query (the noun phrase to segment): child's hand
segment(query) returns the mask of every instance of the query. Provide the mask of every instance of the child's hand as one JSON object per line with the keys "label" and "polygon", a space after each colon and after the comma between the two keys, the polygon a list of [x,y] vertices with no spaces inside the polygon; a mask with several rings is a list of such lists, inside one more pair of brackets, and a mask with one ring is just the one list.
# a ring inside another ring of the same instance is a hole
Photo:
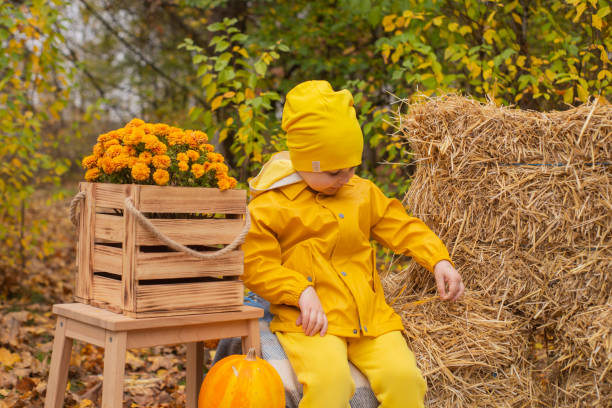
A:
{"label": "child's hand", "polygon": [[311,336],[319,332],[321,336],[325,336],[328,325],[328,321],[317,294],[312,286],[308,286],[301,294],[298,302],[302,314],[296,319],[296,325],[302,326],[305,334]]}
{"label": "child's hand", "polygon": [[434,274],[440,298],[444,300],[450,300],[455,301],[461,297],[464,292],[464,284],[462,283],[462,279],[460,275],[448,260],[443,260],[434,265]]}

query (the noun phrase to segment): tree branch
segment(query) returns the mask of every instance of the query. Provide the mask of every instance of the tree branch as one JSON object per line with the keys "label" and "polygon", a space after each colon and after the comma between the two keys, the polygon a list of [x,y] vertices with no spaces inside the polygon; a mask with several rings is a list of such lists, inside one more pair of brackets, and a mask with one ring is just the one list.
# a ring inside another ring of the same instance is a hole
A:
{"label": "tree branch", "polygon": [[166,73],[153,63],[150,61],[138,50],[120,35],[118,31],[113,28],[88,2],[84,0],[80,0],[84,5],[92,14],[92,15],[102,23],[108,31],[112,33],[119,41],[142,61],[165,79],[183,89],[190,94],[200,103],[205,107],[206,102],[189,87],[185,84],[179,82]]}

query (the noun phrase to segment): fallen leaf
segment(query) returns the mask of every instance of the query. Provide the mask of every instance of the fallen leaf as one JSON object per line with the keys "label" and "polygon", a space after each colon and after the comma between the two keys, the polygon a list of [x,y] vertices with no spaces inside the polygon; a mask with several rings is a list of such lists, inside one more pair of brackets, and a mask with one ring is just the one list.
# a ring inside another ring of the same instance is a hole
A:
{"label": "fallen leaf", "polygon": [[17,382],[16,388],[19,392],[24,393],[31,391],[34,388],[35,384],[33,380],[28,377],[24,377]]}
{"label": "fallen leaf", "polygon": [[145,364],[141,358],[137,357],[132,353],[128,350],[126,353],[126,362],[133,370],[137,370],[140,368],[144,367]]}
{"label": "fallen leaf", "polygon": [[17,362],[21,360],[20,356],[16,353],[12,353],[7,349],[3,347],[1,348],[0,349],[0,364],[1,364],[5,366],[10,367]]}

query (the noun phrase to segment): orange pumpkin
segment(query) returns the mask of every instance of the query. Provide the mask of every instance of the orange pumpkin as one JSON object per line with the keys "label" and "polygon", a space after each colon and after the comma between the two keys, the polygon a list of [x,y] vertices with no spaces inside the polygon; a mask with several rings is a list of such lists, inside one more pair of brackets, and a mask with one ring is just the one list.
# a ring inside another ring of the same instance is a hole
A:
{"label": "orange pumpkin", "polygon": [[255,349],[251,348],[246,355],[232,355],[224,358],[217,362],[206,375],[201,387],[198,400],[198,408],[285,408],[284,388],[280,377],[273,366],[266,361],[256,356]]}

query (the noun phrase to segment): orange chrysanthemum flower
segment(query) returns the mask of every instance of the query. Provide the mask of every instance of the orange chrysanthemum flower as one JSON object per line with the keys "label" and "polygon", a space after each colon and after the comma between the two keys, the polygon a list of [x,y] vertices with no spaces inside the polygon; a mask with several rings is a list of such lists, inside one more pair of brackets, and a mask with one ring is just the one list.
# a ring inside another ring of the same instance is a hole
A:
{"label": "orange chrysanthemum flower", "polygon": [[189,166],[187,162],[185,161],[179,161],[178,166],[179,170],[183,171],[187,171],[189,168]]}
{"label": "orange chrysanthemum flower", "polygon": [[85,157],[82,162],[82,166],[85,168],[90,169],[94,168],[96,165],[97,159],[94,155],[90,155]]}
{"label": "orange chrysanthemum flower", "polygon": [[167,146],[163,143],[160,141],[161,142],[157,142],[154,146],[152,146],[150,150],[154,153],[158,155],[161,155],[166,153],[167,151]]}
{"label": "orange chrysanthemum flower", "polygon": [[155,135],[151,134],[144,134],[146,135],[142,138],[142,142],[145,143],[145,148],[149,150],[151,150],[158,142],[159,144],[159,140]]}
{"label": "orange chrysanthemum flower", "polygon": [[189,149],[186,153],[190,160],[194,162],[198,160],[200,156],[200,155],[197,151]]}
{"label": "orange chrysanthemum flower", "polygon": [[207,154],[207,158],[210,162],[215,163],[221,163],[224,161],[224,157],[221,154],[217,153],[212,153],[212,152]]}
{"label": "orange chrysanthemum flower", "polygon": [[133,166],[131,172],[131,174],[134,179],[139,181],[143,181],[148,179],[150,174],[150,169],[148,165],[142,162],[138,161]]}
{"label": "orange chrysanthemum flower", "polygon": [[102,144],[100,143],[96,143],[93,148],[93,155],[97,158],[98,158],[102,156],[104,152],[104,148]]}
{"label": "orange chrysanthemum flower", "polygon": [[213,152],[214,150],[214,146],[209,144],[204,144],[199,147],[199,149],[202,151]]}
{"label": "orange chrysanthemum flower", "polygon": [[193,164],[191,167],[191,171],[194,175],[197,179],[198,178],[202,177],[205,173],[204,166],[200,164]]}
{"label": "orange chrysanthemum flower", "polygon": [[124,155],[121,155],[117,156],[112,159],[112,163],[114,171],[116,172],[128,167],[129,165],[129,157]]}
{"label": "orange chrysanthemum flower", "polygon": [[136,127],[144,125],[145,123],[144,121],[138,118],[134,118],[125,126],[128,127]]}
{"label": "orange chrysanthemum flower", "polygon": [[139,154],[138,160],[148,165],[151,163],[153,155],[149,152],[145,151]]}
{"label": "orange chrysanthemum flower", "polygon": [[95,167],[86,171],[85,176],[85,180],[88,181],[93,181],[97,179],[99,177],[100,173],[100,169],[96,167]]}
{"label": "orange chrysanthemum flower", "polygon": [[157,155],[152,158],[152,163],[155,168],[160,169],[164,169],[168,168],[171,164],[171,159],[169,156],[165,155]]}
{"label": "orange chrysanthemum flower", "polygon": [[123,152],[123,149],[121,145],[117,144],[116,144],[107,148],[107,149],[104,155],[108,157],[114,158],[115,157],[119,155]]}
{"label": "orange chrysanthemum flower", "polygon": [[135,127],[137,128],[133,128],[131,132],[125,135],[124,139],[124,143],[128,145],[137,145],[141,142],[145,135],[144,130],[140,127]]}
{"label": "orange chrysanthemum flower", "polygon": [[155,183],[162,186],[167,184],[169,180],[169,173],[165,170],[161,169],[158,169],[154,172],[153,177]]}

